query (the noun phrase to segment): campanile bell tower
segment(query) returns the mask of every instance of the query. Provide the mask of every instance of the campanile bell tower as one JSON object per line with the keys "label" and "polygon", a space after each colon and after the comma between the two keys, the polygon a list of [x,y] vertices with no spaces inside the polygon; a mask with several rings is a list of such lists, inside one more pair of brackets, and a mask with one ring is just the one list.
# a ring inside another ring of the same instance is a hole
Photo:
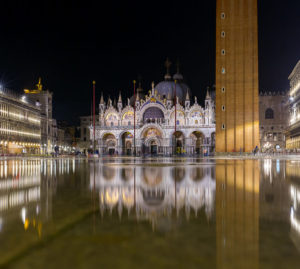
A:
{"label": "campanile bell tower", "polygon": [[251,152],[257,145],[259,148],[259,102],[258,79],[258,37],[257,14],[257,0],[217,0],[216,21],[216,152]]}

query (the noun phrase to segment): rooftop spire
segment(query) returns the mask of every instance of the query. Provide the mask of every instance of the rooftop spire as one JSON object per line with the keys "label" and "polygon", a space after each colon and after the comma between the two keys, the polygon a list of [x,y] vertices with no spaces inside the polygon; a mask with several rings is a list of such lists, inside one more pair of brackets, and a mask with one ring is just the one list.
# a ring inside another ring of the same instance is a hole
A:
{"label": "rooftop spire", "polygon": [[164,80],[170,80],[171,78],[170,71],[170,67],[172,63],[170,62],[168,58],[167,58],[165,62],[166,72],[166,74],[164,78],[166,79]]}
{"label": "rooftop spire", "polygon": [[206,98],[206,99],[210,99],[209,88],[210,87],[207,87]]}
{"label": "rooftop spire", "polygon": [[118,103],[122,103],[121,91],[120,93],[119,91]]}
{"label": "rooftop spire", "polygon": [[189,91],[187,89],[186,96],[186,100],[190,100]]}
{"label": "rooftop spire", "polygon": [[104,104],[103,92],[101,92],[100,104]]}

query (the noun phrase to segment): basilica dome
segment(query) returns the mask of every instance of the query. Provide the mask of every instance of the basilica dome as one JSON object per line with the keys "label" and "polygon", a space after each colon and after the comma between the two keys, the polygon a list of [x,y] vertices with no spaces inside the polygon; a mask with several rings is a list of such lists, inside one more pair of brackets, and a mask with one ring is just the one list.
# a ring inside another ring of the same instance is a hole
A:
{"label": "basilica dome", "polygon": [[[175,82],[173,81],[165,81],[167,80],[160,82],[155,86],[155,89],[157,92],[162,98],[173,99],[175,98]],[[184,91],[179,83],[177,83],[176,86],[176,95],[179,99],[179,101],[182,101],[184,99],[185,95],[184,96]]]}

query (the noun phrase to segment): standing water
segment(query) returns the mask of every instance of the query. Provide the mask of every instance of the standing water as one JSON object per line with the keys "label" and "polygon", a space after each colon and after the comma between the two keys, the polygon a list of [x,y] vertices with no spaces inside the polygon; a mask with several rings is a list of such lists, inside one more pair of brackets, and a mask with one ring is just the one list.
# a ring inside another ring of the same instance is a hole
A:
{"label": "standing water", "polygon": [[264,160],[154,159],[113,158],[89,161],[84,159],[9,159],[0,161],[0,267],[7,268],[252,268],[300,268],[300,161]]}

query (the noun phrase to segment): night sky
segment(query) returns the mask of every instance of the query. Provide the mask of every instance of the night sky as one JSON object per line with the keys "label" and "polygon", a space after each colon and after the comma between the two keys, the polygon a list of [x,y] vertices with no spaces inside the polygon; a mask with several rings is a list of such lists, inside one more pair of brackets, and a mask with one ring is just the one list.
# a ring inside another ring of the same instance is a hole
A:
{"label": "night sky", "polygon": [[[1,5],[0,80],[5,87],[21,92],[25,88],[33,88],[41,75],[44,87],[54,92],[54,118],[75,123],[79,116],[89,114],[91,107],[92,80],[96,80],[97,104],[102,91],[113,98],[122,90],[124,100],[133,92],[132,80],[141,76],[145,92],[149,90],[152,81],[158,82],[162,80],[165,73],[164,62],[167,56],[173,62],[172,73],[176,71],[175,64],[178,58],[185,81],[200,100],[204,98],[206,87],[214,85],[215,69],[215,1],[97,1],[103,5],[91,5],[88,0],[80,3],[57,1],[40,1],[39,5],[29,4],[30,1],[10,1]],[[288,76],[300,58],[300,1],[289,0],[283,1],[259,0],[259,70],[261,90],[288,90]]]}

